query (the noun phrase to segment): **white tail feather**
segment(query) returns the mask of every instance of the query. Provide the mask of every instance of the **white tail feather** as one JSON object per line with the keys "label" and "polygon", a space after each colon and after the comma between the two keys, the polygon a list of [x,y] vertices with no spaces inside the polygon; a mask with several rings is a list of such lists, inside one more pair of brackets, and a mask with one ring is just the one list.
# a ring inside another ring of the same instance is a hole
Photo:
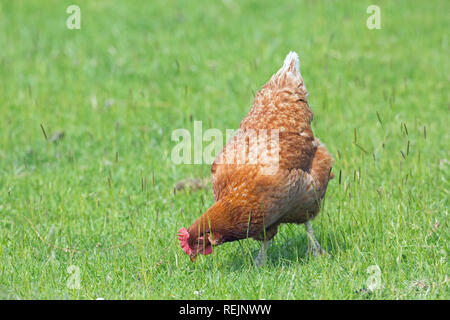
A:
{"label": "white tail feather", "polygon": [[298,55],[296,52],[292,51],[290,51],[288,55],[286,57],[284,61],[283,66],[280,70],[283,73],[289,70],[292,70],[292,66],[294,66],[294,70],[300,75],[300,64],[299,60]]}
{"label": "white tail feather", "polygon": [[297,52],[291,51],[286,57],[284,61],[283,65],[278,71],[272,78],[278,85],[281,79],[287,78],[294,82],[298,86],[299,86],[306,96],[308,95],[306,87],[305,87],[303,79],[300,72],[300,64]]}

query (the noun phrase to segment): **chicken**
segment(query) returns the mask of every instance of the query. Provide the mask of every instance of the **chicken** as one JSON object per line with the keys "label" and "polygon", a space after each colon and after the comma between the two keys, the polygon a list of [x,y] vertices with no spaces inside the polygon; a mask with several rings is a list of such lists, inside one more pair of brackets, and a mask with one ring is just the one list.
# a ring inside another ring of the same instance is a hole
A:
{"label": "chicken", "polygon": [[178,232],[178,237],[183,250],[193,261],[198,254],[210,255],[213,246],[241,239],[251,238],[262,241],[261,249],[255,260],[255,265],[263,265],[266,259],[266,252],[272,238],[277,234],[278,226],[283,223],[305,224],[308,241],[308,251],[315,255],[321,254],[322,250],[314,235],[310,222],[319,212],[329,181],[333,176],[331,169],[334,161],[324,144],[314,137],[310,124],[314,116],[307,102],[308,93],[300,72],[298,56],[295,52],[290,52],[285,59],[283,66],[262,88],[256,95],[250,111],[242,121],[235,135],[216,158],[211,168],[214,204],[187,229],[182,227]]}

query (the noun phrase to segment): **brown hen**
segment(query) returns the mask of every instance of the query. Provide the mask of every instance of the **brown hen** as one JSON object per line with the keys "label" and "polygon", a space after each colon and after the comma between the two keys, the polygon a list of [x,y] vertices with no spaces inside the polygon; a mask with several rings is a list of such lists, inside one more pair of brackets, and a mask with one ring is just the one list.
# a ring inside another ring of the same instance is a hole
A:
{"label": "brown hen", "polygon": [[187,229],[183,228],[179,229],[179,240],[184,251],[194,260],[198,253],[207,254],[212,253],[212,247],[223,243],[250,237],[263,242],[262,247],[255,261],[257,265],[264,264],[266,257],[266,251],[280,224],[285,223],[305,224],[308,240],[308,250],[317,255],[322,252],[319,244],[314,237],[310,222],[318,214],[329,180],[333,178],[331,171],[333,159],[324,145],[314,136],[310,126],[313,116],[307,100],[308,94],[300,72],[298,56],[295,52],[289,52],[282,67],[263,87],[257,94],[252,107],[241,123],[238,131],[216,158],[211,170],[213,190],[215,203],[197,220]]}

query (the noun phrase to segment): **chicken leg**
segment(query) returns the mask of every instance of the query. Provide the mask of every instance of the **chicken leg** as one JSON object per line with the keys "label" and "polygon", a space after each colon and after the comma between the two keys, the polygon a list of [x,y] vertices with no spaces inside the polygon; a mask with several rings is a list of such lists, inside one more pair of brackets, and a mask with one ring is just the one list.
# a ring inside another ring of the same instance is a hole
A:
{"label": "chicken leg", "polygon": [[321,248],[320,244],[319,244],[314,235],[310,220],[305,223],[305,227],[308,239],[307,248],[306,256],[307,254],[307,256],[311,254],[315,256],[316,257],[320,255],[324,255],[325,253]]}
{"label": "chicken leg", "polygon": [[271,240],[264,240],[262,243],[261,248],[259,252],[257,257],[256,257],[254,262],[257,267],[263,266],[265,263],[267,255],[267,250],[269,247],[271,243]]}

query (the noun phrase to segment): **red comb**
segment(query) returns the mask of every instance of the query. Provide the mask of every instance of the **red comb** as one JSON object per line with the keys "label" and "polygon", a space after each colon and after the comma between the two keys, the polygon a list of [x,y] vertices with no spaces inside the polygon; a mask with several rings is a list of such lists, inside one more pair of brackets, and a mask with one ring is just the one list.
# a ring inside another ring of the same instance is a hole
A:
{"label": "red comb", "polygon": [[192,249],[190,247],[188,243],[189,234],[186,228],[183,227],[178,230],[178,238],[180,242],[180,245],[185,253],[189,255],[192,253]]}

